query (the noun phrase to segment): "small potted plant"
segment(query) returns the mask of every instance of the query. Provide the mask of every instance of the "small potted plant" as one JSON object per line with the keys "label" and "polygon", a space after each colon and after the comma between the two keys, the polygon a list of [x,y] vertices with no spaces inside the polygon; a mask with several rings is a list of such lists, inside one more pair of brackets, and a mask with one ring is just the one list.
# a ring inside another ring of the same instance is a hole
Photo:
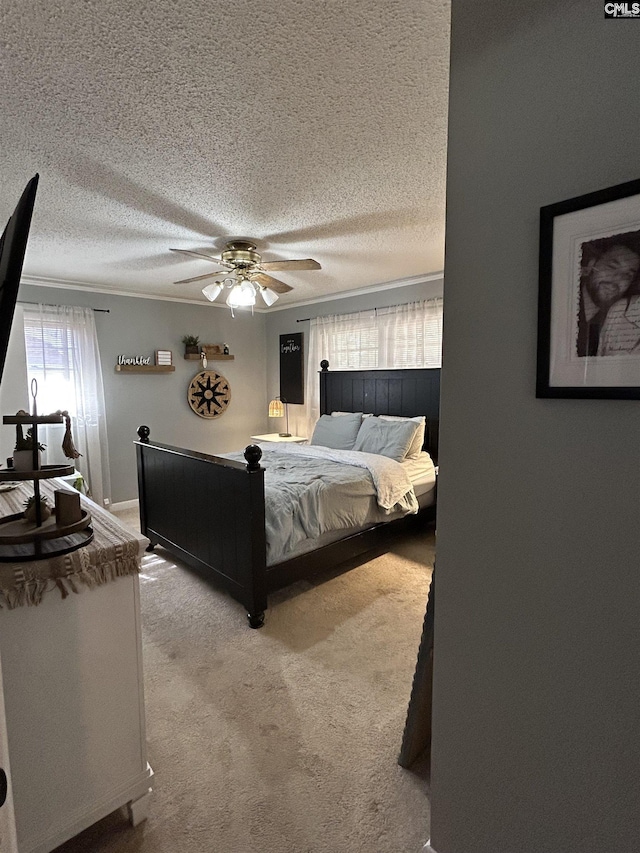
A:
{"label": "small potted plant", "polygon": [[185,347],[185,355],[194,355],[200,358],[200,347],[199,336],[186,335],[182,338],[182,342]]}
{"label": "small potted plant", "polygon": [[[13,461],[14,469],[18,471],[28,471],[34,469],[33,460],[33,451],[34,447],[33,436],[33,428],[28,428],[26,436],[23,433],[21,424],[16,424],[16,442],[13,454]],[[38,451],[37,456],[37,469],[41,468],[40,453],[45,450],[45,445],[38,442],[37,447]]]}
{"label": "small potted plant", "polygon": [[[36,523],[36,495],[31,495],[24,503],[25,509],[23,514],[24,514],[25,519],[32,523]],[[40,503],[41,521],[46,520],[51,514],[51,510],[48,504],[46,497],[40,495]]]}

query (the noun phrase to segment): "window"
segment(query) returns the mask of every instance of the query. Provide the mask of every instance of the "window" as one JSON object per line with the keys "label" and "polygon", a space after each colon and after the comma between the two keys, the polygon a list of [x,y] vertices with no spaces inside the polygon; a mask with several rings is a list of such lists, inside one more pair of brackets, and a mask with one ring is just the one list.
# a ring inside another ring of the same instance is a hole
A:
{"label": "window", "polygon": [[336,317],[336,322],[328,333],[325,352],[331,353],[323,357],[330,358],[332,368],[341,370],[356,369],[374,369],[378,367],[379,355],[379,331],[377,327],[375,315],[368,317],[360,315],[357,322]]}
{"label": "window", "polygon": [[[110,482],[104,396],[101,366],[93,310],[87,307],[40,305],[24,306],[23,317],[29,393],[32,379],[37,379],[37,405],[39,414],[48,414],[58,411],[67,411],[71,417],[71,425],[74,442],[81,455],[75,462],[75,468],[82,473],[89,493],[96,502],[106,505],[110,502]],[[59,449],[64,430],[56,425],[47,429],[41,428],[43,443],[47,444],[47,462],[57,464],[65,461]]]}
{"label": "window", "polygon": [[439,367],[441,363],[443,299],[439,298],[349,314],[320,317],[311,320],[309,356],[307,367],[307,429],[311,430],[319,415],[319,393],[317,373],[321,359],[327,359],[332,370],[382,369]]}
{"label": "window", "polygon": [[38,391],[37,402],[40,414],[50,413],[59,410],[67,410],[72,417],[77,414],[75,387],[77,369],[73,331],[62,326],[57,319],[43,318],[30,311],[25,309],[24,320],[24,329],[29,387],[33,378],[37,379]]}

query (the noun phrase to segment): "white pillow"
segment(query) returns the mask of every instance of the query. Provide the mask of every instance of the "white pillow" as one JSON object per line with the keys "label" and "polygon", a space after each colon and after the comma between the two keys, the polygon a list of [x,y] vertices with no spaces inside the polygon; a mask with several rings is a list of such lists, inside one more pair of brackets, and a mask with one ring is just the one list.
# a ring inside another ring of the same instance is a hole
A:
{"label": "white pillow", "polygon": [[335,449],[352,450],[356,439],[362,418],[362,413],[346,413],[342,417],[332,417],[328,415],[322,415],[316,423],[310,444],[323,446]]}
{"label": "white pillow", "polygon": [[391,421],[409,421],[415,423],[417,426],[412,442],[407,453],[406,458],[412,458],[418,456],[422,450],[424,444],[425,436],[426,420],[425,416],[420,416],[409,418],[397,416],[380,415],[380,419]]}
{"label": "white pillow", "polygon": [[[338,411],[331,412],[331,416],[336,417],[344,416],[347,415],[352,414],[354,413]],[[372,414],[362,414],[361,417],[364,418],[372,417],[374,415]]]}
{"label": "white pillow", "polygon": [[414,437],[416,425],[408,420],[398,421],[385,420],[378,417],[363,418],[353,449],[354,450],[388,456],[396,461],[400,462],[405,459]]}

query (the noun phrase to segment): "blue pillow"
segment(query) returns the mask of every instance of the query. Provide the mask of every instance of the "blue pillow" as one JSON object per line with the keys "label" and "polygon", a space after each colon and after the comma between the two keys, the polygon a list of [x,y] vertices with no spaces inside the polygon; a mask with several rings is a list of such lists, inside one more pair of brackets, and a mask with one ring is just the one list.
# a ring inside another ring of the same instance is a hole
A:
{"label": "blue pillow", "polygon": [[416,424],[416,431],[414,437],[407,453],[407,458],[411,458],[419,455],[422,450],[425,439],[426,421],[426,416],[418,416],[409,418],[396,416],[384,415],[379,415],[380,419],[391,421],[410,421]]}
{"label": "blue pillow", "polygon": [[351,450],[354,445],[362,419],[362,413],[349,413],[336,418],[329,415],[322,415],[317,422],[311,439],[310,444],[323,446],[334,449]]}
{"label": "blue pillow", "polygon": [[[379,417],[363,418],[353,450],[383,455],[400,462],[404,460],[412,444],[416,432],[417,424],[411,421],[395,421],[385,420]],[[336,418],[339,422],[342,418]]]}

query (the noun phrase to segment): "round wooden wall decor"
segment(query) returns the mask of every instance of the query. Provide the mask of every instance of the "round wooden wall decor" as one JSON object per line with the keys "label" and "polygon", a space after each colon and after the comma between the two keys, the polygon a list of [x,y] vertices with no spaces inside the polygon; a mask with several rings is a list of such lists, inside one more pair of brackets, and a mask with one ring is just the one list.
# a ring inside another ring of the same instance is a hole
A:
{"label": "round wooden wall decor", "polygon": [[212,370],[204,370],[195,375],[189,384],[187,397],[189,405],[198,416],[209,419],[220,417],[226,410],[230,402],[231,395],[230,386],[226,378]]}

